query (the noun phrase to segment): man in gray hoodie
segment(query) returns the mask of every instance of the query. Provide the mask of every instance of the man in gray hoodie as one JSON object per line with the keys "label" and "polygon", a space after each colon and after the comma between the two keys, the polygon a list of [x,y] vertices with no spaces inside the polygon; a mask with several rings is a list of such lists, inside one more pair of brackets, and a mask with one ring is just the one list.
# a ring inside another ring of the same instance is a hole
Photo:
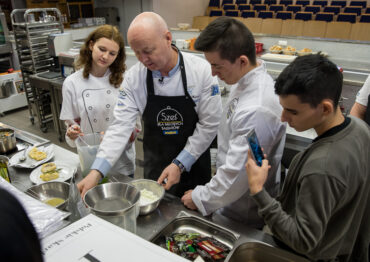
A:
{"label": "man in gray hoodie", "polygon": [[333,63],[324,57],[318,54],[298,58],[287,67],[276,80],[275,91],[278,95],[283,109],[281,120],[287,123],[298,131],[314,128],[318,135],[307,149],[296,155],[292,162],[280,196],[275,200],[265,191],[264,186],[269,167],[268,160],[264,160],[261,167],[257,166],[250,156],[246,165],[250,193],[258,206],[259,215],[263,218],[275,237],[281,240],[297,252],[305,255],[312,260],[329,261],[369,261],[370,217],[369,208],[370,198],[370,130],[366,123],[354,117],[344,117],[339,108],[338,103],[341,94],[343,81],[342,75]]}

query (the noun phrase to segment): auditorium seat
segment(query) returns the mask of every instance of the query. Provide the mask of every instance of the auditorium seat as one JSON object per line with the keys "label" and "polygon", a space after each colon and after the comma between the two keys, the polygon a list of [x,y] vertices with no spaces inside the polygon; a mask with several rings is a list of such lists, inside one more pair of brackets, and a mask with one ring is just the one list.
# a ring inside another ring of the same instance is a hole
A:
{"label": "auditorium seat", "polygon": [[356,14],[344,13],[339,13],[337,19],[338,22],[346,22],[355,23],[356,21]]}
{"label": "auditorium seat", "polygon": [[319,21],[323,21],[330,22],[334,20],[334,14],[332,13],[318,12],[317,14],[316,12],[315,20]]}
{"label": "auditorium seat", "polygon": [[284,20],[291,19],[293,18],[293,12],[283,11],[278,11],[275,18]]}
{"label": "auditorium seat", "polygon": [[295,16],[296,21],[297,20],[301,20],[306,21],[312,20],[312,18],[313,14],[310,12],[297,12]]}
{"label": "auditorium seat", "polygon": [[341,7],[339,6],[326,6],[325,8],[324,6],[323,12],[330,13],[332,13],[336,15],[340,12]]}
{"label": "auditorium seat", "polygon": [[260,11],[258,14],[258,18],[266,19],[267,18],[273,18],[273,12],[271,11]]}

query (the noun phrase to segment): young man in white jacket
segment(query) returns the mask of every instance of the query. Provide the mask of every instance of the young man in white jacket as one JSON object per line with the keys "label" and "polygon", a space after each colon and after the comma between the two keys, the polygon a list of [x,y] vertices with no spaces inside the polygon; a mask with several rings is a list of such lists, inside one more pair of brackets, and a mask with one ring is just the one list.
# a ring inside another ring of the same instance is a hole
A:
{"label": "young man in white jacket", "polygon": [[184,205],[191,209],[197,209],[204,215],[208,215],[219,209],[221,214],[230,218],[250,225],[259,228],[263,226],[263,221],[258,217],[256,205],[249,196],[247,179],[245,175],[245,165],[247,158],[248,145],[246,135],[250,130],[255,129],[259,140],[266,153],[268,152],[271,167],[266,188],[272,195],[276,195],[280,178],[280,163],[285,142],[286,125],[279,120],[282,109],[274,92],[274,85],[273,80],[267,72],[263,61],[256,60],[255,43],[252,34],[244,24],[232,18],[221,17],[209,24],[196,40],[195,47],[198,51],[203,51],[212,68],[212,74],[217,76],[228,84],[232,84],[227,104],[222,115],[217,138],[218,145],[217,162],[217,172],[210,182],[203,186],[198,186],[193,190],[188,190],[182,198]]}

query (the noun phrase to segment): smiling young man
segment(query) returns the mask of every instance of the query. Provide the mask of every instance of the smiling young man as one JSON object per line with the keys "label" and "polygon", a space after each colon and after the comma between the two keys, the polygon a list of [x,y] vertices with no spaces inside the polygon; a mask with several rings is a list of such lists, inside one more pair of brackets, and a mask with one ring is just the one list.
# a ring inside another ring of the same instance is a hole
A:
{"label": "smiling young man", "polygon": [[285,141],[286,125],[279,120],[282,109],[274,92],[272,78],[268,75],[263,61],[256,59],[254,37],[245,25],[234,19],[226,17],[221,17],[209,24],[195,42],[195,49],[203,51],[206,58],[211,65],[212,73],[228,84],[232,85],[227,103],[223,112],[217,136],[218,147],[217,160],[217,172],[210,182],[203,186],[198,186],[193,190],[187,191],[181,199],[185,206],[192,209],[197,209],[204,215],[208,215],[216,211],[222,215],[240,222],[259,228],[264,224],[257,214],[257,207],[249,196],[247,179],[245,175],[245,164],[248,147],[246,136],[250,130],[255,129],[259,139],[265,151],[269,153],[272,166],[270,171],[267,189],[272,195],[276,195],[280,177],[280,162]]}
{"label": "smiling young man", "polygon": [[307,256],[312,260],[329,261],[368,261],[370,234],[369,222],[370,218],[369,208],[370,198],[370,130],[366,123],[354,117],[344,117],[338,105],[343,83],[342,75],[334,64],[321,55],[311,55],[298,58],[283,70],[276,81],[275,90],[279,96],[283,111],[280,119],[299,131],[314,128],[318,135],[307,149],[296,155],[291,164],[281,195],[275,200],[264,190],[264,184],[268,175],[268,160],[263,160],[263,167],[258,167],[254,161],[248,160],[246,166],[250,192],[259,208],[259,212],[274,235],[296,251]]}

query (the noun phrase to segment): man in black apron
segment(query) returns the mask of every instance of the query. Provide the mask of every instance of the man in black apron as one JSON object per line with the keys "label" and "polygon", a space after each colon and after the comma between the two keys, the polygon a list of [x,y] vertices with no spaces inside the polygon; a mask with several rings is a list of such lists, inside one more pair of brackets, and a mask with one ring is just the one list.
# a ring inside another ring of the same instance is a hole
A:
{"label": "man in black apron", "polygon": [[[187,90],[187,82],[183,58],[181,52],[175,47],[180,57],[179,68],[181,71],[182,82],[185,96],[158,96],[154,94],[154,89],[152,71],[147,70],[147,76],[146,80],[148,97],[146,107],[143,115],[144,129],[143,145],[144,153],[144,178],[148,179],[157,180],[166,166],[179,154],[184,147],[188,139],[193,133],[198,121],[198,116],[195,110],[195,104]],[[169,192],[180,197],[188,190],[193,188],[198,185],[203,185],[209,181],[211,177],[210,152],[208,148],[198,159],[193,165],[190,172],[183,172],[180,179],[180,183],[172,186]]]}
{"label": "man in black apron", "polygon": [[[89,174],[77,185],[82,195],[92,187],[96,185],[101,178],[106,176],[125,147],[134,126],[133,120],[141,113],[144,124],[144,177],[161,183],[165,183],[164,188],[180,198],[184,192],[197,186],[206,184],[211,179],[210,157],[209,146],[217,133],[217,129],[221,115],[222,108],[217,79],[212,77],[211,67],[204,59],[188,54],[181,54],[175,46],[171,46],[172,36],[163,18],[153,12],[143,12],[134,19],[129,28],[127,38],[131,48],[140,62],[136,64],[125,73],[125,79],[120,92],[115,109],[115,120],[107,130]],[[153,78],[160,82],[153,82]]]}

